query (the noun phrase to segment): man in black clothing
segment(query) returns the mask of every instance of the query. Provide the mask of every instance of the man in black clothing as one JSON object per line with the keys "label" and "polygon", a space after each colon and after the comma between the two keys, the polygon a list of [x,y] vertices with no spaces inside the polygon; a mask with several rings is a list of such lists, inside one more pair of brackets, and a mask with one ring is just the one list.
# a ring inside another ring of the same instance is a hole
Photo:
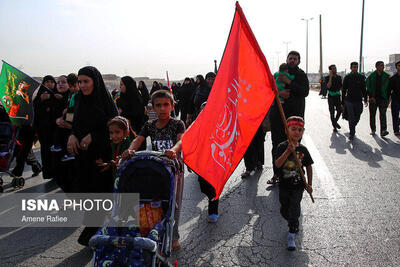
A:
{"label": "man in black clothing", "polygon": [[353,141],[355,133],[355,128],[360,118],[361,114],[363,110],[362,100],[364,97],[364,103],[366,107],[368,105],[367,101],[367,97],[365,81],[365,76],[357,72],[358,68],[358,62],[352,62],[350,66],[351,73],[346,76],[343,81],[343,86],[342,105],[345,105],[347,110],[348,116],[349,126],[350,132],[349,139]]}
{"label": "man in black clothing", "polygon": [[[335,65],[329,65],[329,76],[326,76],[324,80],[328,91],[328,101],[331,123],[332,121],[333,131],[337,132],[337,129],[340,129],[341,127],[338,123],[338,121],[342,112],[341,101],[340,97],[342,88],[342,80],[341,76],[337,75],[337,70]],[[335,114],[335,109],[336,111],[336,117]]]}
{"label": "man in black clothing", "polygon": [[394,134],[397,136],[400,136],[399,128],[399,124],[400,102],[400,61],[399,61],[395,63],[395,64],[397,71],[397,73],[390,78],[389,83],[388,90],[388,94],[391,99],[391,108],[393,127]]}
{"label": "man in black clothing", "polygon": [[[282,74],[278,78],[286,84],[286,89],[278,92],[279,96],[284,98],[285,100],[282,105],[286,118],[293,116],[299,116],[304,118],[305,108],[305,97],[307,97],[309,93],[309,82],[306,73],[297,66],[300,64],[300,54],[296,51],[292,51],[288,54],[286,63],[289,65],[289,74],[296,76],[292,81],[287,76]],[[278,178],[274,155],[276,149],[279,144],[287,139],[283,123],[277,104],[274,102],[270,110],[271,133],[272,143],[272,152],[274,175],[272,179],[267,182],[270,184],[276,183]]]}

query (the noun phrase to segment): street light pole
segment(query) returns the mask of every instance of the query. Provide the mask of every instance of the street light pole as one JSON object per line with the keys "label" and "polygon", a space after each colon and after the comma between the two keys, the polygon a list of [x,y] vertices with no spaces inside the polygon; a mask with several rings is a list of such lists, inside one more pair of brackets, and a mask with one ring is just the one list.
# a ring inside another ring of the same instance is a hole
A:
{"label": "street light pole", "polygon": [[288,44],[292,43],[289,41],[285,41],[282,43],[286,45],[286,57],[288,54]]}
{"label": "street light pole", "polygon": [[363,58],[362,56],[363,44],[363,37],[364,21],[364,10],[365,0],[363,0],[362,3],[362,14],[361,31],[361,35],[360,48],[359,71],[361,73],[363,61],[362,62]]}
{"label": "street light pole", "polygon": [[302,18],[301,20],[307,21],[306,22],[306,74],[308,74],[308,21],[313,19],[313,17],[306,19]]}

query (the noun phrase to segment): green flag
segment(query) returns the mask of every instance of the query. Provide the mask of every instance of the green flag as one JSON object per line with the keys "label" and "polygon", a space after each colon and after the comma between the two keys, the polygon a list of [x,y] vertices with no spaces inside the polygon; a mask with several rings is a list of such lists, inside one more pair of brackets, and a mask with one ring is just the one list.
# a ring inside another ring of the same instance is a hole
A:
{"label": "green flag", "polygon": [[15,125],[28,125],[32,123],[33,117],[33,101],[32,97],[34,92],[40,85],[40,83],[14,67],[3,61],[0,77],[0,101],[5,108],[10,118],[11,122]]}

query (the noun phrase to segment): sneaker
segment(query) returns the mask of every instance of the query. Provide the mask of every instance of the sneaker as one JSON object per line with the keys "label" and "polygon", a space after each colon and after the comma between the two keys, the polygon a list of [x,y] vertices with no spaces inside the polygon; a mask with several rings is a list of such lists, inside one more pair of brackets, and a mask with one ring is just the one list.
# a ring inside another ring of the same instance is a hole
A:
{"label": "sneaker", "polygon": [[71,154],[67,154],[65,155],[61,158],[61,162],[65,162],[67,161],[74,160],[75,158],[75,156]]}
{"label": "sneaker", "polygon": [[55,145],[54,145],[50,147],[50,151],[53,152],[58,152],[62,151],[62,150],[61,146]]}
{"label": "sneaker", "polygon": [[286,248],[290,251],[292,251],[296,250],[296,247],[294,239],[295,238],[295,234],[293,233],[289,233],[288,236],[288,248]]}
{"label": "sneaker", "polygon": [[380,135],[381,135],[381,137],[387,136],[389,133],[389,132],[385,130],[386,131],[382,131]]}
{"label": "sneaker", "polygon": [[216,223],[218,221],[219,215],[215,214],[212,214],[208,216],[208,222],[211,223]]}
{"label": "sneaker", "polygon": [[375,131],[371,131],[370,135],[374,136],[376,133]]}
{"label": "sneaker", "polygon": [[271,179],[267,181],[267,184],[272,184],[273,185],[278,183],[279,181],[279,177],[274,175]]}
{"label": "sneaker", "polygon": [[335,126],[333,129],[333,132],[338,132],[337,128]]}
{"label": "sneaker", "polygon": [[341,129],[341,126],[336,122],[335,124],[335,128],[340,129]]}

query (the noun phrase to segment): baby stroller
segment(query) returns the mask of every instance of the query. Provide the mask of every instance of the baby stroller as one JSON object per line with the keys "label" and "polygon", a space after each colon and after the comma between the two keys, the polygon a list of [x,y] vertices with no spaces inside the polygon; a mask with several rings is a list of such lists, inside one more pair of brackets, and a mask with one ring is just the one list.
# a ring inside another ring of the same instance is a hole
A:
{"label": "baby stroller", "polygon": [[[89,241],[89,245],[94,251],[93,262],[93,266],[173,266],[168,260],[171,254],[171,250],[175,208],[176,204],[176,197],[175,192],[177,184],[178,175],[183,175],[183,165],[178,161],[170,159],[160,152],[142,151],[136,153],[133,157],[122,165],[119,170],[114,187],[114,193],[140,193],[140,205],[147,205],[157,199],[160,205],[161,214],[158,222],[153,222],[155,223],[147,234],[143,230],[141,226],[137,227],[108,227],[111,220],[127,220],[121,211],[125,208],[121,206],[121,202],[116,198],[111,218],[106,223]],[[143,217],[141,212],[139,217]]]}
{"label": "baby stroller", "polygon": [[[19,187],[23,187],[25,183],[24,178],[20,177],[16,177],[9,171],[12,160],[14,158],[14,154],[16,149],[17,143],[18,128],[14,131],[13,125],[9,122],[0,122],[0,171],[1,175],[5,173],[9,174],[13,178],[11,183],[14,188]],[[3,184],[3,180],[0,175],[0,193],[4,191]]]}

